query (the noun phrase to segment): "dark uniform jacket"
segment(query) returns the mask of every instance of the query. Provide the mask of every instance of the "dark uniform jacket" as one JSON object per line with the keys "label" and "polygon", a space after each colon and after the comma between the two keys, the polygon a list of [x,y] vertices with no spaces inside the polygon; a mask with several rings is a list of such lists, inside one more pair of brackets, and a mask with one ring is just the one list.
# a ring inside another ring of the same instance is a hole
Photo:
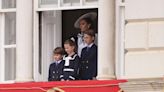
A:
{"label": "dark uniform jacket", "polygon": [[81,58],[81,62],[80,66],[81,64],[80,71],[80,79],[85,80],[92,80],[94,76],[95,78],[97,75],[97,47],[94,43],[90,48],[86,47],[82,49]]}
{"label": "dark uniform jacket", "polygon": [[63,73],[64,63],[63,59],[58,65],[56,62],[55,62],[50,65],[49,70],[49,74],[48,81],[60,81],[61,80],[60,77]]}
{"label": "dark uniform jacket", "polygon": [[79,69],[79,56],[76,54],[72,55],[71,57],[65,56],[64,55],[63,59],[65,62],[63,71],[63,75],[60,76],[61,79],[68,80],[77,80],[78,79]]}

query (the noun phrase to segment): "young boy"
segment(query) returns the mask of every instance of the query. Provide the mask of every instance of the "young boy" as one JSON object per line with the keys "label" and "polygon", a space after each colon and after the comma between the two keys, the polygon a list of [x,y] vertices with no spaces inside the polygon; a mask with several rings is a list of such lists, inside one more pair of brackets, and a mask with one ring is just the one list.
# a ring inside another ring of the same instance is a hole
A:
{"label": "young boy", "polygon": [[49,70],[49,74],[48,81],[60,81],[61,80],[60,77],[61,76],[63,72],[64,62],[62,59],[64,54],[64,49],[62,47],[58,47],[54,49],[53,53],[53,57],[54,61],[53,59],[54,62],[50,65]]}
{"label": "young boy", "polygon": [[94,30],[90,29],[89,30],[84,32],[84,41],[87,45],[88,46],[82,49],[81,58],[81,62],[80,75],[80,79],[85,80],[92,80],[96,78],[97,74],[97,46],[94,44],[95,36]]}

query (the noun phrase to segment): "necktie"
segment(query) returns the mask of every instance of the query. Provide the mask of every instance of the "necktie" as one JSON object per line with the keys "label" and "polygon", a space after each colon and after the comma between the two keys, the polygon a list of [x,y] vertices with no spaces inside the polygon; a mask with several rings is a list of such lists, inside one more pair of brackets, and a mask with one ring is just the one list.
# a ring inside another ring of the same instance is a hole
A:
{"label": "necktie", "polygon": [[90,48],[91,47],[87,47],[86,51],[88,52]]}
{"label": "necktie", "polygon": [[56,62],[56,67],[58,64],[58,62]]}

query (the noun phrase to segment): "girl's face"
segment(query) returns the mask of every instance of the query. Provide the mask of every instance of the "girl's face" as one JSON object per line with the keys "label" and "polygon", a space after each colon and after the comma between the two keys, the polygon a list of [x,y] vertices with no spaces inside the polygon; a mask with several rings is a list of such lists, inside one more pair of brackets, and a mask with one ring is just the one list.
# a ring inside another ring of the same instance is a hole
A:
{"label": "girl's face", "polygon": [[80,27],[82,33],[83,32],[89,29],[91,25],[92,24],[88,24],[83,18],[82,21],[81,19],[79,23]]}
{"label": "girl's face", "polygon": [[62,59],[62,55],[60,54],[54,54],[53,57],[54,61],[58,61]]}
{"label": "girl's face", "polygon": [[84,38],[83,38],[85,43],[88,45],[89,45],[94,42],[94,37],[90,36],[91,35],[84,34]]}
{"label": "girl's face", "polygon": [[64,44],[65,51],[66,51],[68,55],[74,52],[75,47],[73,46],[68,45],[70,44]]}

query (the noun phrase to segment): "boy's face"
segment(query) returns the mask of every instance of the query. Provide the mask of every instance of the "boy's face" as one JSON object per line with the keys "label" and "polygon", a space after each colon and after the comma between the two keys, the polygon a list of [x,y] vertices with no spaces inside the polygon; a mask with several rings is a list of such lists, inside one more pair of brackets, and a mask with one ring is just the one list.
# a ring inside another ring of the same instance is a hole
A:
{"label": "boy's face", "polygon": [[60,54],[54,54],[53,57],[54,61],[58,61],[62,59],[62,55]]}
{"label": "boy's face", "polygon": [[68,45],[70,44],[64,44],[65,52],[66,50],[67,54],[72,54],[70,53],[74,52],[75,47],[73,46]]}
{"label": "boy's face", "polygon": [[90,36],[91,35],[84,34],[84,38],[83,38],[85,43],[88,45],[94,42],[94,37]]}

